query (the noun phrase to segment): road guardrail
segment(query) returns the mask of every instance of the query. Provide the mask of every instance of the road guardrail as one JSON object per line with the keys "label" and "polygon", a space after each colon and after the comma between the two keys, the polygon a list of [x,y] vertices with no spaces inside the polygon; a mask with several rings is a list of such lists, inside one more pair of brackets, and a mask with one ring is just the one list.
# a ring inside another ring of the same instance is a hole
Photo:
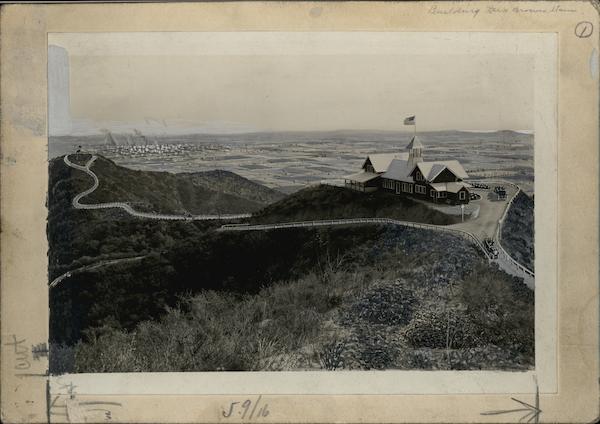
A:
{"label": "road guardrail", "polygon": [[510,255],[502,245],[501,240],[501,234],[502,226],[508,213],[514,202],[517,196],[522,190],[520,186],[515,183],[509,181],[503,180],[496,180],[494,181],[483,181],[489,184],[496,183],[508,185],[512,186],[516,188],[516,192],[509,200],[501,218],[500,218],[496,232],[495,239],[497,245],[507,261],[508,261],[524,274],[533,278],[535,277],[535,273],[531,270],[521,264]]}
{"label": "road guardrail", "polygon": [[338,225],[375,224],[383,224],[404,226],[404,227],[425,229],[457,235],[462,237],[470,241],[480,249],[488,260],[492,259],[490,254],[476,236],[469,232],[454,228],[448,228],[431,224],[416,223],[414,222],[397,220],[389,218],[350,218],[346,219],[340,219],[301,221],[269,224],[229,224],[223,225],[216,231],[245,231],[296,228],[316,227]]}

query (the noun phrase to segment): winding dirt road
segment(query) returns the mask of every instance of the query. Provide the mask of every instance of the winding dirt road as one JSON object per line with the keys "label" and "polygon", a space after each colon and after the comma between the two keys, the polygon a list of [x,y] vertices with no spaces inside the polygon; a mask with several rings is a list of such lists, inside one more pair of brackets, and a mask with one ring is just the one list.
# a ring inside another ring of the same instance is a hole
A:
{"label": "winding dirt road", "polygon": [[90,203],[80,203],[82,199],[95,191],[99,186],[99,181],[97,176],[90,168],[98,157],[93,154],[84,166],[76,164],[70,161],[68,155],[64,155],[64,162],[67,166],[81,171],[92,177],[94,183],[90,188],[80,193],[73,198],[72,203],[73,207],[77,209],[106,209],[119,208],[131,215],[140,218],[162,220],[166,220],[193,221],[197,220],[201,221],[210,220],[225,220],[247,218],[252,214],[217,214],[189,215],[163,214],[148,212],[141,212],[134,209],[128,204],[124,202]]}
{"label": "winding dirt road", "polygon": [[[83,166],[72,162],[66,154],[63,161],[67,166],[83,172],[90,176],[93,180],[93,185],[89,188],[78,194],[73,198],[72,202],[73,208],[86,210],[119,208],[131,215],[140,218],[162,220],[176,220],[183,221],[206,220],[223,220],[247,218],[252,214],[190,215],[159,214],[155,213],[141,212],[134,209],[128,204],[124,202],[90,203],[81,203],[82,199],[95,191],[99,186],[99,180],[96,174],[90,169],[97,158],[94,154]],[[140,260],[148,255],[142,255],[127,258],[123,258],[111,260],[105,260],[69,271],[64,273],[49,283],[49,288],[54,288],[64,280],[75,274],[94,269],[115,264]]]}
{"label": "winding dirt road", "polygon": [[56,287],[59,283],[75,274],[103,267],[120,263],[132,262],[137,261],[143,259],[149,255],[140,255],[138,256],[100,261],[93,264],[83,266],[69,271],[64,273],[53,280],[49,285],[50,289]]}
{"label": "winding dirt road", "polygon": [[[467,239],[476,245],[490,262],[494,262],[503,270],[511,275],[521,277],[529,288],[534,289],[534,273],[518,262],[507,253],[500,243],[501,226],[507,213],[520,189],[517,185],[507,182],[501,182],[508,186],[509,202],[493,202],[482,199],[486,206],[478,218],[474,220],[448,226],[426,224],[383,218],[369,218],[324,220],[253,225],[241,224],[234,224],[224,225],[217,231],[243,231],[270,230],[286,228],[298,228],[339,225],[389,224],[428,229],[455,234]],[[163,220],[181,220],[185,221],[202,220],[220,220],[249,218],[252,214],[192,215],[184,215],[162,214],[137,211],[125,202],[89,203],[80,203],[81,199],[95,191],[99,185],[99,180],[95,173],[90,169],[97,157],[93,155],[84,166],[72,163],[66,154],[63,159],[67,166],[81,171],[93,178],[94,183],[91,187],[75,196],[72,201],[72,205],[77,209],[102,209],[119,208],[131,215],[140,218]],[[68,272],[55,279],[49,286],[53,287],[74,273],[100,266],[108,265],[120,260],[116,260],[92,265]],[[492,258],[487,250],[483,245],[482,238],[488,237],[494,239],[499,248],[498,258]]]}
{"label": "winding dirt road", "polygon": [[[501,227],[514,199],[521,188],[511,183],[503,182],[501,183],[509,187],[508,191],[510,200],[506,201],[485,201],[485,212],[476,219],[462,223],[445,226],[440,225],[426,224],[383,218],[366,218],[323,220],[251,225],[243,224],[230,224],[224,225],[217,231],[241,231],[274,230],[288,228],[298,228],[346,225],[384,224],[426,229],[454,234],[463,237],[477,246],[488,260],[497,264],[502,270],[511,275],[523,278],[524,282],[530,289],[534,290],[535,280],[535,274],[510,256],[502,246],[500,240]],[[498,257],[493,259],[481,240],[485,238],[493,239],[498,247]]]}

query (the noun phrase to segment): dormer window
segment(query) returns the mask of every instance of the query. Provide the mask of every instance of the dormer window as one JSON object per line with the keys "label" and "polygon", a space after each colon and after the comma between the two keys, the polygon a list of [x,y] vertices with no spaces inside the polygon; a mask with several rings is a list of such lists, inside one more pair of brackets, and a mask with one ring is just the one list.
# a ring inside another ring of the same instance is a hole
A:
{"label": "dormer window", "polygon": [[419,170],[417,170],[415,174],[415,180],[418,181],[423,181],[423,177]]}

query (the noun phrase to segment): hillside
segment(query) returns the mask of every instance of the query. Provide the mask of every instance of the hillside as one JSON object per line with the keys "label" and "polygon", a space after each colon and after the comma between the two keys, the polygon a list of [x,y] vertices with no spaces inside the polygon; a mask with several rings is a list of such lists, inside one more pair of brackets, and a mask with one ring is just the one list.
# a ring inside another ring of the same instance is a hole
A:
{"label": "hillside", "polygon": [[[49,165],[48,214],[49,266],[50,279],[68,270],[97,261],[159,251],[172,245],[178,234],[199,234],[220,223],[207,222],[170,222],[135,219],[119,209],[93,210],[78,210],[73,208],[71,202],[74,196],[90,187],[93,181],[87,174],[66,166],[61,157],[52,160]],[[168,213],[237,213],[254,211],[273,201],[282,198],[282,194],[229,172],[222,171],[188,174],[137,171],[118,166],[113,162],[99,156],[91,169],[98,177],[100,184],[98,189],[83,199],[81,203],[130,202],[135,209]],[[83,165],[90,155],[72,155],[70,160]]]}
{"label": "hillside", "polygon": [[515,199],[506,217],[502,230],[502,245],[513,258],[534,272],[534,204],[533,199],[521,191]]}
{"label": "hillside", "polygon": [[263,205],[272,203],[283,198],[286,196],[282,193],[251,181],[232,172],[221,170],[192,173],[182,173],[177,175],[182,178],[187,178],[190,182],[196,186],[201,186],[209,189],[213,189],[217,188],[220,192],[236,196]]}
{"label": "hillside", "polygon": [[[198,173],[186,173],[176,174],[165,172],[140,171],[119,166],[109,159],[99,156],[90,169],[99,177],[100,184],[98,189],[81,201],[85,203],[96,203],[122,201],[134,203],[137,209],[165,213],[190,213],[194,214],[213,213],[230,213],[251,212],[282,198],[283,194],[255,183],[231,172],[223,171],[213,171]],[[50,161],[50,191],[54,191],[54,183],[59,183],[71,189],[68,195],[72,197],[92,184],[90,177],[65,165],[61,157]],[[74,155],[71,160],[84,163],[88,155]]]}
{"label": "hillside", "polygon": [[363,226],[344,228],[299,229],[246,233],[206,233],[180,238],[171,250],[146,261],[106,270],[96,270],[74,276],[51,293],[51,372],[103,372],[248,370],[389,369],[530,369],[533,365],[533,294],[518,280],[488,264],[477,249],[459,237],[422,230],[389,226]]}
{"label": "hillside", "polygon": [[[532,369],[534,360],[533,294],[521,282],[490,265],[476,247],[460,237],[419,229],[380,225],[246,232],[215,232],[221,222],[173,222],[136,219],[119,210],[83,211],[71,207],[72,196],[91,186],[90,177],[55,160],[51,162],[48,201],[49,277],[104,259],[144,255],[144,259],[80,271],[50,290],[50,362],[51,373],[165,371],[365,369]],[[216,183],[223,192],[214,198],[228,208],[259,205],[280,195],[253,185],[227,173],[178,174],[132,171],[101,158],[91,169],[98,174],[101,189],[85,202],[140,199],[140,208],[191,208],[197,199],[211,199],[210,187]],[[364,216],[383,216],[440,224],[450,224],[452,218],[412,201],[383,193],[364,194],[337,187],[320,186],[306,189],[259,209],[255,222]],[[76,163],[86,162],[83,154]]]}
{"label": "hillside", "polygon": [[345,188],[322,185],[304,189],[290,195],[254,213],[251,221],[259,223],[283,222],[328,219],[375,217],[383,217],[432,224],[445,225],[457,222],[458,218],[450,216],[407,198],[383,192],[363,193]]}

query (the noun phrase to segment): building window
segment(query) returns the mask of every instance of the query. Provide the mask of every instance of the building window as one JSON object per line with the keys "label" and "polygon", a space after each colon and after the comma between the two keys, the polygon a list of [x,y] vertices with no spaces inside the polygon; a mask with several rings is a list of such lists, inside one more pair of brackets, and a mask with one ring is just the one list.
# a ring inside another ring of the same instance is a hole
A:
{"label": "building window", "polygon": [[417,170],[415,174],[415,177],[416,181],[422,181],[423,179],[423,177],[421,173]]}
{"label": "building window", "polygon": [[422,185],[415,185],[415,189],[414,187],[415,193],[420,194],[426,194],[426,187]]}
{"label": "building window", "polygon": [[408,191],[409,193],[413,193],[413,184],[409,183],[408,184]]}
{"label": "building window", "polygon": [[404,192],[408,192],[408,184],[406,183],[402,183],[402,191]]}
{"label": "building window", "polygon": [[435,196],[435,190],[432,189],[430,192],[430,197],[434,198]]}
{"label": "building window", "polygon": [[460,191],[459,194],[459,200],[465,200],[466,198],[466,192],[464,191]]}
{"label": "building window", "polygon": [[444,191],[442,192],[437,192],[437,198],[445,198],[447,197],[447,193]]}

